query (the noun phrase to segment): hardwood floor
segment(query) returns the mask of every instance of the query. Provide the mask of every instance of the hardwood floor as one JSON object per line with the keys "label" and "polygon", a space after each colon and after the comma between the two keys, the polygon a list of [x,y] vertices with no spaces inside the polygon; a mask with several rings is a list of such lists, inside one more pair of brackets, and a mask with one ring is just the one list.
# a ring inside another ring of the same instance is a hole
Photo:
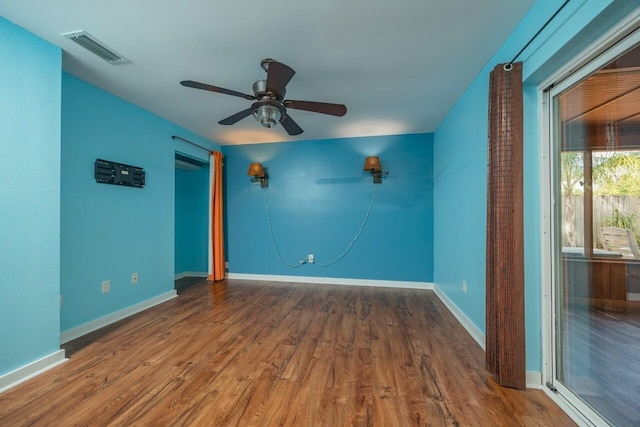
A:
{"label": "hardwood floor", "polygon": [[182,294],[186,290],[190,287],[198,283],[202,283],[205,279],[198,277],[185,277],[174,281],[175,289],[178,295]]}
{"label": "hardwood floor", "polygon": [[540,390],[517,391],[498,387],[484,369],[484,353],[431,291],[238,281],[225,281],[210,285],[204,281],[188,288],[177,298],[128,319],[84,347],[80,344],[67,362],[0,395],[0,426],[142,425],[149,426],[237,426],[419,426],[570,426],[575,424]]}

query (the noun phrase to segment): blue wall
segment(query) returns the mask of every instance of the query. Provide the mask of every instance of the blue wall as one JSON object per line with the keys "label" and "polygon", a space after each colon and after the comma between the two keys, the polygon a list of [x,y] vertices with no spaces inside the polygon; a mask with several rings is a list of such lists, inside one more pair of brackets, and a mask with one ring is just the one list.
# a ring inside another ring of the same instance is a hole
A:
{"label": "blue wall", "polygon": [[0,182],[0,375],[13,370],[59,350],[60,230],[60,137],[61,50],[0,17]]}
{"label": "blue wall", "polygon": [[[433,278],[433,215],[432,134],[304,141],[288,143],[224,146],[226,187],[227,255],[230,273],[283,275],[431,282]],[[314,254],[317,264],[291,268],[278,261],[273,247],[266,218],[265,193],[268,197],[274,235],[282,258],[290,265],[295,265],[309,254]],[[384,170],[391,172],[382,184],[374,185],[370,174],[363,171],[365,156],[379,155]],[[259,184],[250,182],[246,173],[250,162],[262,162],[269,172],[269,187],[263,190]],[[357,233],[376,189],[377,194],[367,223],[359,239],[348,254],[340,261],[325,269],[317,265],[330,263],[345,250]]]}
{"label": "blue wall", "polygon": [[[215,147],[210,143],[167,121],[68,74],[63,74],[62,85],[61,266],[61,288],[64,300],[61,310],[61,330],[66,330],[159,295],[174,290],[174,182],[176,145],[170,136],[179,135],[202,145]],[[96,183],[94,176],[94,161],[98,158],[144,167],[146,173],[146,187],[142,189]],[[100,293],[103,280],[111,280],[111,292],[104,294]],[[139,283],[133,286],[129,280],[132,273],[139,273]],[[180,147],[180,151],[187,152],[192,149]]]}
{"label": "blue wall", "polygon": [[[485,332],[485,248],[488,81],[489,72],[496,64],[509,61],[531,37],[561,5],[562,0],[538,0],[501,48],[462,95],[435,133],[434,150],[434,167],[435,183],[434,202],[435,256],[434,282],[481,330]],[[527,370],[541,371],[541,262],[540,257],[541,237],[540,204],[540,144],[539,131],[541,124],[537,84],[606,30],[634,5],[633,1],[584,0],[570,2],[553,22],[518,60],[524,61],[524,142],[525,274]],[[468,293],[464,294],[461,288],[461,280],[468,281]]]}
{"label": "blue wall", "polygon": [[208,236],[209,202],[209,168],[206,164],[201,169],[190,171],[176,169],[175,176],[175,273],[192,272],[208,272]]}

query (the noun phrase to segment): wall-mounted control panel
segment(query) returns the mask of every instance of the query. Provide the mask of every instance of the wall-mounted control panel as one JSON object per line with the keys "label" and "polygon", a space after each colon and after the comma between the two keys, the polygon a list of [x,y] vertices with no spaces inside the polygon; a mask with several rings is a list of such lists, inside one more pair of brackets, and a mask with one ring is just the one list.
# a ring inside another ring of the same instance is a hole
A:
{"label": "wall-mounted control panel", "polygon": [[95,160],[95,176],[96,182],[101,183],[117,185],[121,185],[142,188],[145,186],[145,172],[143,168],[100,159]]}

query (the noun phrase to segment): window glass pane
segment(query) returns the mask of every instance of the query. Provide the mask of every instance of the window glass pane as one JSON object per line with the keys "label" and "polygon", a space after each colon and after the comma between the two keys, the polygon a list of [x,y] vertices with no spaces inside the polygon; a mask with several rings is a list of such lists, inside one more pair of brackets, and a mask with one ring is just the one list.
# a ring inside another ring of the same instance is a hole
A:
{"label": "window glass pane", "polygon": [[592,158],[593,191],[592,198],[594,244],[594,256],[620,256],[626,259],[633,259],[637,256],[634,252],[640,236],[640,150],[594,151]]}
{"label": "window glass pane", "polygon": [[561,178],[562,214],[562,244],[565,252],[570,250],[576,253],[584,253],[584,170],[584,156],[583,152],[561,152]]}

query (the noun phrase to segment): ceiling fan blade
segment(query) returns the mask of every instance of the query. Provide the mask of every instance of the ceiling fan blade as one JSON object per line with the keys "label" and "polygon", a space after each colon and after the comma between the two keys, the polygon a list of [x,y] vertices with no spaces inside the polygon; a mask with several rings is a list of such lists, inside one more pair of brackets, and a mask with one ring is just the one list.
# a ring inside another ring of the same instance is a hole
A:
{"label": "ceiling fan blade", "polygon": [[296,72],[286,65],[276,61],[270,61],[268,67],[266,87],[267,92],[271,92],[277,95],[281,101],[285,93],[285,88]]}
{"label": "ceiling fan blade", "polygon": [[292,136],[298,135],[304,132],[295,121],[288,115],[284,113],[280,121],[281,124],[288,134]]}
{"label": "ceiling fan blade", "polygon": [[306,101],[292,100],[285,100],[284,104],[286,108],[297,109],[342,117],[346,114],[347,110],[346,106],[341,104],[337,104],[317,102]]}
{"label": "ceiling fan blade", "polygon": [[240,97],[249,100],[253,100],[257,99],[254,96],[235,91],[214,86],[210,85],[189,80],[185,81],[181,81],[180,84],[186,87],[190,87],[192,88],[206,90],[219,93],[224,94]]}
{"label": "ceiling fan blade", "polygon": [[232,125],[236,123],[246,117],[247,117],[252,114],[252,108],[248,108],[248,109],[241,111],[226,118],[218,122],[219,124],[224,125]]}

